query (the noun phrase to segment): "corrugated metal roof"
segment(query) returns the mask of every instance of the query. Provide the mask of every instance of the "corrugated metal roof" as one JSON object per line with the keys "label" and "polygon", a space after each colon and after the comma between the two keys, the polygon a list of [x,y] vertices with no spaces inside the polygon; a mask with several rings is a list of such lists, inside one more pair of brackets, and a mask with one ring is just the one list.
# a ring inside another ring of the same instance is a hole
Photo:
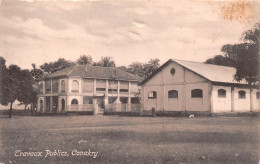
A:
{"label": "corrugated metal roof", "polygon": [[180,60],[174,59],[170,59],[159,68],[152,74],[142,81],[139,85],[143,85],[148,81],[156,74],[169,64],[174,62],[197,74],[205,78],[210,81],[215,82],[225,83],[244,84],[248,84],[244,81],[238,82],[235,80],[234,81],[234,76],[236,72],[236,69],[233,67],[222,66],[210,64],[196,62],[190,61]]}
{"label": "corrugated metal roof", "polygon": [[42,78],[53,78],[63,76],[79,76],[84,78],[88,78],[107,79],[124,80],[131,81],[138,81],[138,82],[142,80],[143,79],[133,74],[111,67],[107,67],[93,66],[87,65],[87,70],[85,65],[75,65],[59,71],[52,73],[48,74]]}
{"label": "corrugated metal roof", "polygon": [[[200,75],[211,81],[215,82],[232,83],[238,83],[235,79],[234,81],[234,76],[236,72],[236,69],[233,67],[222,66],[210,64],[196,62],[180,60],[173,59],[173,61],[174,61],[179,64]],[[246,82],[244,81],[239,82],[242,84],[246,84]]]}

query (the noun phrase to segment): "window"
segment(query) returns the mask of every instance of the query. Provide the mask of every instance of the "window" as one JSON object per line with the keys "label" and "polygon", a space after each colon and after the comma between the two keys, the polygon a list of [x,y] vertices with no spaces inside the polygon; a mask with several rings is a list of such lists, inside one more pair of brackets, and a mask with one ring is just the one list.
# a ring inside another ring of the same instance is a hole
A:
{"label": "window", "polygon": [[259,99],[260,99],[260,92],[257,92],[256,94],[256,98]]}
{"label": "window", "polygon": [[175,73],[176,72],[174,68],[173,67],[170,71],[171,75],[174,75]]}
{"label": "window", "polygon": [[246,97],[246,92],[241,90],[239,91],[238,92],[238,98],[243,99],[247,98]]}
{"label": "window", "polygon": [[78,104],[78,100],[77,99],[73,99],[71,102],[72,105],[77,105]]}
{"label": "window", "polygon": [[150,99],[157,98],[157,92],[155,91],[151,91],[149,92],[148,93],[148,98]]}
{"label": "window", "polygon": [[65,81],[63,79],[61,82],[61,92],[65,92]]}
{"label": "window", "polygon": [[105,92],[106,90],[106,88],[96,88],[96,91],[101,92]]}
{"label": "window", "polygon": [[72,83],[72,90],[70,91],[75,92],[79,92],[79,84],[77,80],[74,80]]}
{"label": "window", "polygon": [[226,98],[226,90],[222,89],[219,89],[218,92],[218,97],[222,98]]}
{"label": "window", "polygon": [[128,89],[120,89],[120,92],[128,92]]}
{"label": "window", "polygon": [[195,89],[191,91],[191,97],[194,98],[202,98],[203,96],[203,91],[200,89]]}
{"label": "window", "polygon": [[168,91],[168,98],[178,98],[178,91],[176,90],[172,90]]}
{"label": "window", "polygon": [[46,82],[45,80],[45,89],[46,93],[51,93],[51,80],[47,80]]}
{"label": "window", "polygon": [[40,83],[39,88],[41,94],[43,94],[43,83]]}
{"label": "window", "polygon": [[52,82],[52,93],[57,93],[58,91],[58,80],[57,79],[53,79]]}

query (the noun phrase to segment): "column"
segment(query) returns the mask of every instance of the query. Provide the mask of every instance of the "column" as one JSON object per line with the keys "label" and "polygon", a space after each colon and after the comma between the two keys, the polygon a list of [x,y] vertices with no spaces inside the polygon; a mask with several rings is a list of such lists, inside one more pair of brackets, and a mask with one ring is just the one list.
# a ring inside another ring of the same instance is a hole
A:
{"label": "column", "polygon": [[127,108],[130,112],[131,110],[131,83],[129,80],[128,87],[128,108]]}
{"label": "column", "polygon": [[96,92],[96,79],[94,79],[93,86],[93,93],[95,96]]}
{"label": "column", "polygon": [[120,81],[118,79],[117,84],[117,101],[116,99],[117,103],[121,103],[120,100]]}
{"label": "column", "polygon": [[93,107],[94,105],[93,114],[96,115],[97,115],[98,109],[97,99],[93,99]]}
{"label": "column", "polygon": [[108,80],[106,80],[106,85],[105,94],[104,101],[105,107],[108,103],[108,89],[109,85],[108,84]]}
{"label": "column", "polygon": [[115,106],[114,105],[115,111],[121,111],[121,107],[120,96],[120,83],[118,79],[117,86],[117,98],[114,104]]}
{"label": "column", "polygon": [[50,92],[52,95],[52,79],[50,80],[51,82],[51,92]]}
{"label": "column", "polygon": [[231,112],[234,112],[234,88],[235,87],[231,86]]}

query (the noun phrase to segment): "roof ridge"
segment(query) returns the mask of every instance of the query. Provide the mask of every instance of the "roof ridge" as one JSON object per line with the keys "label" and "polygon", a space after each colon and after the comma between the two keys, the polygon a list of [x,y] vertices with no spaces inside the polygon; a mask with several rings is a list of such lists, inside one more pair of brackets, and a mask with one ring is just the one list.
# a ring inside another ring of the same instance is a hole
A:
{"label": "roof ridge", "polygon": [[212,64],[203,62],[191,61],[187,60],[175,59],[172,58],[173,61],[182,61],[186,62],[195,63],[209,65],[220,67],[225,67],[232,68],[236,68],[231,66],[227,66]]}
{"label": "roof ridge", "polygon": [[71,69],[67,74],[68,77],[69,75],[76,67],[76,66],[80,66],[77,64],[73,66],[75,67]]}

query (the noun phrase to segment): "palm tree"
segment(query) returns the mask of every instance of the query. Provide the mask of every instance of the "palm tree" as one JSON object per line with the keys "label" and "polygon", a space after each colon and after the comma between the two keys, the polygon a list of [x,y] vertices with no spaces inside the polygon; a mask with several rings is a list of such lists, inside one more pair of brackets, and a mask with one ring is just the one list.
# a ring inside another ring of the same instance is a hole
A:
{"label": "palm tree", "polygon": [[97,66],[108,67],[115,67],[115,63],[112,59],[112,57],[106,56],[107,57],[102,57],[100,62],[96,63],[93,64]]}
{"label": "palm tree", "polygon": [[89,54],[88,56],[83,54],[82,56],[79,56],[81,57],[77,60],[77,64],[81,65],[92,64],[92,58]]}

